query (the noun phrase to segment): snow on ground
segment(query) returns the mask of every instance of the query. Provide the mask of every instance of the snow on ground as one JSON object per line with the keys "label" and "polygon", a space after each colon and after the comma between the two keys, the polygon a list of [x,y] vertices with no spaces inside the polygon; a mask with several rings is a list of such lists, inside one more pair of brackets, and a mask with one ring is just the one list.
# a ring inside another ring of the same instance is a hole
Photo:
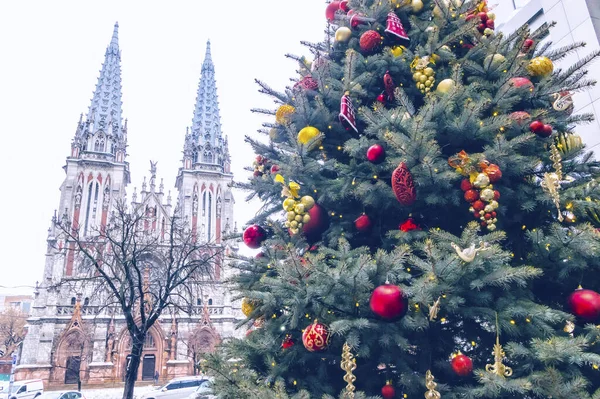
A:
{"label": "snow on ground", "polygon": [[[121,399],[123,392],[123,386],[119,387],[101,388],[87,389],[83,388],[82,393],[86,399]],[[158,386],[146,385],[148,386],[139,386],[134,388],[134,398],[140,399],[143,394],[154,389],[158,389]]]}

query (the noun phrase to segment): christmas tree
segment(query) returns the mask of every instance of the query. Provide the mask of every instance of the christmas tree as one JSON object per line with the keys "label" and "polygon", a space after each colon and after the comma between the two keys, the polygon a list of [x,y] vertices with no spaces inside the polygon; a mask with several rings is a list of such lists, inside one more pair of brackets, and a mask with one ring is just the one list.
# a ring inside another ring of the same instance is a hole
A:
{"label": "christmas tree", "polygon": [[245,245],[262,250],[255,258],[241,258],[234,282],[246,315],[247,338],[228,342],[203,366],[216,376],[216,386],[221,398],[332,398],[336,397],[435,398],[600,398],[600,269],[600,166],[576,135],[577,124],[591,121],[591,115],[574,115],[571,95],[593,85],[584,70],[599,54],[591,54],[574,65],[561,65],[559,61],[585,43],[552,49],[545,39],[552,24],[531,32],[526,26],[508,35],[494,31],[494,15],[483,0],[349,0],[324,4],[328,35],[323,43],[306,43],[314,55],[313,61],[291,55],[300,65],[293,86],[279,92],[259,81],[260,90],[276,100],[276,110],[255,109],[269,116],[263,130],[269,140],[246,138],[257,154],[251,180],[240,185],[265,204],[243,233]]}

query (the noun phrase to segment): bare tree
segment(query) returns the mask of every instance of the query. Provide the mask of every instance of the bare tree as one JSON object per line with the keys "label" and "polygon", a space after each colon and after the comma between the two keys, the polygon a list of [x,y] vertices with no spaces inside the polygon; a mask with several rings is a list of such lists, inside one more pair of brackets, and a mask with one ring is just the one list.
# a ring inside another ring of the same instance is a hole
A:
{"label": "bare tree", "polygon": [[126,372],[123,399],[132,399],[145,339],[149,330],[157,321],[165,309],[172,306],[187,312],[191,307],[194,287],[212,280],[214,266],[222,257],[221,247],[198,243],[195,235],[191,234],[185,223],[176,216],[170,218],[164,230],[158,231],[149,228],[151,216],[141,208],[128,209],[124,202],[117,202],[106,226],[102,226],[91,234],[81,235],[79,227],[64,219],[56,222],[65,239],[64,254],[73,257],[79,266],[76,273],[67,282],[71,284],[91,285],[108,299],[104,303],[116,303],[123,313],[132,344],[130,358]]}
{"label": "bare tree", "polygon": [[26,334],[25,327],[27,315],[20,310],[10,307],[0,313],[0,347],[3,353],[9,355],[15,351],[18,346],[23,340]]}

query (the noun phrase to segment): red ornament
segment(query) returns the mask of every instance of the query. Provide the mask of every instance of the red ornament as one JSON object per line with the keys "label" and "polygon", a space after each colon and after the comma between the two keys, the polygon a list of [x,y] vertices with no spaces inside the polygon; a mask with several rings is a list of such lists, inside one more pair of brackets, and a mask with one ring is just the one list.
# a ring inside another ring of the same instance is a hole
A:
{"label": "red ornament", "polygon": [[321,235],[329,226],[329,222],[326,211],[319,205],[315,204],[308,212],[310,219],[309,223],[304,224],[302,228],[305,236],[310,243],[315,242],[320,240]]}
{"label": "red ornament", "polygon": [[330,334],[328,329],[326,325],[317,322],[316,318],[313,323],[305,328],[302,337],[303,344],[308,351],[313,352],[317,352],[326,350],[329,344]]}
{"label": "red ornament", "polygon": [[488,19],[486,22],[486,27],[492,29],[494,29],[495,25],[494,20]]}
{"label": "red ornament", "polygon": [[358,130],[356,126],[356,119],[355,110],[353,106],[352,102],[349,96],[349,92],[346,92],[341,99],[340,111],[339,116],[339,120],[346,130],[352,130],[358,133]]}
{"label": "red ornament", "polygon": [[403,292],[398,286],[387,283],[376,288],[373,292],[370,299],[370,307],[373,312],[384,319],[391,320],[401,317],[405,314],[408,308],[407,300],[403,296]]}
{"label": "red ornament", "polygon": [[544,126],[544,125],[541,121],[537,120],[535,121],[533,121],[530,125],[530,131],[537,134],[538,133],[539,133],[543,130]]}
{"label": "red ornament", "polygon": [[471,190],[467,190],[464,195],[464,199],[468,202],[471,203],[479,199],[479,192],[478,190],[470,189]]}
{"label": "red ornament", "polygon": [[385,157],[385,151],[384,147],[379,144],[374,144],[368,148],[366,155],[368,160],[373,163],[377,164],[383,161]]}
{"label": "red ornament", "polygon": [[349,10],[347,14],[350,18],[350,24],[353,29],[355,29],[362,24],[366,24],[374,21],[374,19],[365,17],[364,15],[353,10]]}
{"label": "red ornament", "polygon": [[281,346],[283,350],[284,349],[288,349],[294,346],[294,342],[291,336],[291,335],[288,334],[284,339]]}
{"label": "red ornament", "polygon": [[398,38],[408,41],[410,40],[403,26],[399,17],[391,10],[388,14],[385,32]]}
{"label": "red ornament", "polygon": [[377,31],[373,30],[368,30],[361,35],[359,42],[360,47],[362,51],[369,52],[373,51],[381,44],[382,40],[380,35]]}
{"label": "red ornament", "polygon": [[451,363],[452,368],[455,373],[460,376],[464,377],[470,375],[473,369],[473,364],[471,359],[467,355],[459,354],[452,358]]}
{"label": "red ornament", "polygon": [[534,45],[535,41],[529,38],[525,40],[523,44],[523,50],[527,52],[533,45]]}
{"label": "red ornament", "polygon": [[494,200],[496,200],[496,201],[500,198],[500,194],[499,191],[495,190],[494,191]]}
{"label": "red ornament", "polygon": [[420,227],[416,224],[415,224],[413,219],[409,217],[406,221],[401,224],[400,223],[399,229],[404,232],[409,232],[415,230],[420,230]]}
{"label": "red ornament", "polygon": [[413,178],[405,163],[402,161],[392,174],[392,188],[399,202],[405,206],[411,206],[416,200],[416,191]]}
{"label": "red ornament", "polygon": [[517,111],[510,114],[509,117],[517,123],[518,125],[523,126],[526,121],[531,117],[529,113],[522,111]]}
{"label": "red ornament", "polygon": [[541,130],[537,132],[538,135],[542,137],[550,137],[552,134],[553,129],[551,125],[545,124],[544,124]]}
{"label": "red ornament", "polygon": [[502,176],[502,173],[498,165],[494,164],[490,164],[485,168],[484,173],[486,173],[491,183],[494,183],[500,180]]}
{"label": "red ornament", "polygon": [[265,230],[261,227],[255,224],[250,226],[244,231],[243,236],[243,240],[246,245],[250,248],[255,249],[260,247],[262,243],[266,238],[267,235]]}
{"label": "red ornament", "polygon": [[[333,1],[326,7],[326,11],[325,12],[327,20],[332,21],[336,20],[335,19],[336,12],[339,10],[343,11],[347,11],[347,6],[347,2],[343,2],[346,3],[346,4],[342,5],[342,2],[338,1]],[[346,8],[346,10],[343,9]]]}
{"label": "red ornament", "polygon": [[378,94],[377,101],[383,104],[385,104],[385,97],[383,93],[382,92],[379,96]]}
{"label": "red ornament", "polygon": [[384,387],[382,387],[381,392],[383,398],[386,399],[393,399],[395,396],[395,390],[393,386],[392,387],[391,382],[388,381]]}
{"label": "red ornament", "polygon": [[318,83],[315,79],[310,76],[306,75],[308,76],[304,76],[301,80],[294,84],[293,88],[297,90],[300,89],[310,91],[316,91],[318,88]]}
{"label": "red ornament", "polygon": [[482,22],[486,22],[488,20],[488,16],[487,13],[482,11],[478,13],[478,16]]}
{"label": "red ornament", "polygon": [[592,290],[580,288],[574,291],[570,296],[568,300],[568,304],[570,309],[573,314],[588,322],[594,322],[600,318],[600,294]]}
{"label": "red ornament", "polygon": [[469,179],[463,179],[461,182],[461,190],[466,192],[467,191],[469,190],[473,187]]}
{"label": "red ornament", "polygon": [[394,90],[395,86],[390,74],[389,75],[389,71],[386,71],[383,78],[385,90],[388,102],[389,101],[394,101]]}
{"label": "red ornament", "polygon": [[272,165],[270,170],[272,174],[277,173],[280,169],[280,167],[279,166],[274,164],[275,165]]}
{"label": "red ornament", "polygon": [[509,83],[515,87],[519,88],[520,87],[524,87],[533,88],[533,86],[532,82],[528,79],[524,77],[514,77],[509,80]]}
{"label": "red ornament", "polygon": [[480,211],[484,209],[485,207],[485,203],[483,202],[484,201],[478,200],[474,202],[473,202],[472,206],[475,211]]}
{"label": "red ornament", "polygon": [[354,222],[354,224],[357,230],[361,232],[365,232],[369,230],[371,227],[372,223],[368,215],[364,214],[363,214],[357,218]]}

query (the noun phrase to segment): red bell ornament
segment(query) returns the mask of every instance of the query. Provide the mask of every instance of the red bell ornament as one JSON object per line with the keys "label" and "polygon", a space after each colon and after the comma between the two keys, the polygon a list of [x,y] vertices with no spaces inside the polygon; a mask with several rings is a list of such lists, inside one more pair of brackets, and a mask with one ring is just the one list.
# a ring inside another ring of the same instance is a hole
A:
{"label": "red bell ornament", "polygon": [[326,350],[329,345],[330,335],[328,328],[325,324],[320,323],[315,319],[313,323],[305,328],[302,337],[303,344],[308,351],[313,352],[318,352]]}
{"label": "red bell ornament", "polygon": [[390,381],[389,380],[383,388],[382,386],[381,393],[383,398],[386,399],[391,399],[395,398],[395,390]]}
{"label": "red bell ornament", "polygon": [[408,303],[402,292],[401,288],[395,285],[387,283],[376,288],[373,292],[370,299],[370,307],[373,312],[379,316],[387,320],[393,320],[404,316],[408,308]]}
{"label": "red bell ornament", "polygon": [[262,243],[267,237],[267,233],[262,227],[255,224],[250,226],[244,231],[243,236],[243,241],[249,248],[256,249],[260,247]]}
{"label": "red bell ornament", "polygon": [[392,188],[397,199],[403,206],[412,206],[416,200],[416,189],[412,175],[404,162],[401,162],[397,168],[394,171],[392,175]]}
{"label": "red bell ornament", "polygon": [[284,349],[288,349],[294,346],[294,342],[291,336],[291,335],[288,334],[284,339],[281,346],[283,350]]}
{"label": "red bell ornament", "polygon": [[473,363],[471,359],[467,356],[459,353],[459,354],[453,357],[451,361],[451,365],[454,372],[459,376],[463,377],[467,376],[471,374],[473,369]]}
{"label": "red bell ornament", "polygon": [[600,294],[592,290],[579,288],[572,293],[568,300],[568,304],[572,314],[588,322],[594,322],[600,319]]}
{"label": "red bell ornament", "polygon": [[341,99],[340,107],[339,120],[346,130],[352,130],[358,134],[358,130],[356,126],[356,116],[355,109],[349,96],[349,92],[345,92]]}

